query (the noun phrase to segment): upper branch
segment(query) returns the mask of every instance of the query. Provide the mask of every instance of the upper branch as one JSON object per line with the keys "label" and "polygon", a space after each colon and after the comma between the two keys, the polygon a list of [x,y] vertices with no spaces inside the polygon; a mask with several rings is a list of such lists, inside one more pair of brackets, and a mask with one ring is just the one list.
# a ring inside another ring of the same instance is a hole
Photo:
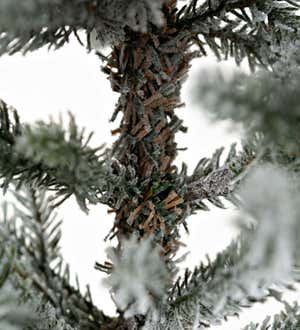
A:
{"label": "upper branch", "polygon": [[56,49],[59,48],[69,41],[70,37],[73,33],[82,44],[77,33],[80,30],[86,30],[89,45],[91,32],[95,31],[98,39],[103,43],[114,43],[123,39],[125,34],[124,29],[128,25],[131,29],[145,32],[149,22],[158,25],[162,23],[161,7],[164,0],[157,0],[153,1],[145,0],[130,0],[132,1],[120,0],[105,1],[99,0],[56,0],[56,1],[44,0],[24,1],[13,0],[0,3],[0,55],[5,53],[12,54],[21,51],[24,53],[35,50],[45,45]]}
{"label": "upper branch", "polygon": [[297,1],[256,1],[252,0],[242,1],[225,1],[221,0],[207,1],[198,6],[198,1],[192,0],[189,5],[182,8],[177,14],[177,19],[174,25],[179,29],[190,33],[191,40],[194,44],[198,45],[202,55],[207,55],[206,48],[210,48],[220,60],[229,56],[234,57],[238,65],[244,58],[248,58],[249,64],[252,70],[259,65],[267,67],[274,62],[278,58],[271,47],[280,46],[287,40],[294,41],[297,37],[297,32],[300,26],[300,19],[297,11],[300,7]]}
{"label": "upper branch", "polygon": [[[182,27],[186,26],[190,26],[198,21],[200,22],[216,16],[221,16],[224,11],[226,12],[238,9],[243,9],[251,6],[255,4],[258,0],[244,0],[236,1],[230,2],[232,1],[223,0],[219,2],[216,7],[212,7],[211,1],[209,0],[200,6],[198,10],[196,8],[198,0],[192,0],[190,4],[186,9],[189,9],[183,17],[179,18],[178,25]],[[192,14],[189,13],[190,9],[192,9]],[[206,10],[203,9],[206,8]]]}
{"label": "upper branch", "polygon": [[195,91],[196,98],[210,110],[210,116],[215,119],[230,119],[243,125],[247,134],[252,134],[260,131],[264,134],[266,142],[278,145],[285,148],[286,151],[291,150],[299,152],[299,129],[300,125],[299,102],[300,63],[299,58],[300,48],[297,42],[291,44],[287,44],[285,48],[279,49],[280,59],[272,65],[272,72],[266,71],[262,71],[250,76],[240,72],[236,72],[231,78],[226,80],[223,76],[220,71],[207,73],[203,71],[200,76],[206,75],[206,79],[198,79]]}

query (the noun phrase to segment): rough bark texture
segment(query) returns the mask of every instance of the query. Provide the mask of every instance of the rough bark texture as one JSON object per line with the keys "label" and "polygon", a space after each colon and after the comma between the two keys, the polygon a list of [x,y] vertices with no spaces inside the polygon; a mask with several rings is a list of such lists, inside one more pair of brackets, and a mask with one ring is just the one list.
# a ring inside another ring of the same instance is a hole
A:
{"label": "rough bark texture", "polygon": [[112,122],[120,111],[124,114],[119,127],[111,132],[120,136],[113,146],[113,156],[123,165],[134,170],[137,181],[137,192],[131,200],[126,200],[119,208],[114,210],[116,213],[114,231],[118,238],[121,247],[123,238],[135,233],[142,239],[152,234],[155,242],[160,245],[167,264],[177,250],[179,245],[178,225],[184,221],[188,211],[183,199],[184,191],[179,179],[178,171],[173,162],[177,154],[177,145],[175,141],[175,133],[179,131],[187,132],[181,121],[174,111],[183,105],[180,100],[180,92],[182,83],[187,74],[190,62],[195,54],[189,51],[191,35],[188,31],[178,31],[174,26],[176,1],[170,1],[164,6],[165,24],[160,28],[151,25],[148,32],[143,34],[128,30],[126,41],[113,49],[105,69],[109,74],[113,90],[121,94],[116,110],[112,118]]}

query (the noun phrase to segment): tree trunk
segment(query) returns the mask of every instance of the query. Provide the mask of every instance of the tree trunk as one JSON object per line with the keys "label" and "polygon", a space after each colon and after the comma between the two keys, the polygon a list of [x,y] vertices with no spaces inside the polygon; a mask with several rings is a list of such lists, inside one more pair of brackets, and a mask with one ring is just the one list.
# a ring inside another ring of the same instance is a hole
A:
{"label": "tree trunk", "polygon": [[177,154],[177,145],[175,141],[175,133],[179,131],[186,132],[187,130],[175,113],[175,109],[184,105],[180,102],[180,93],[182,82],[186,76],[189,68],[189,63],[195,54],[189,51],[191,37],[191,33],[184,31],[179,31],[174,27],[176,18],[175,11],[177,1],[170,1],[164,6],[165,22],[163,27],[150,26],[147,33],[140,33],[128,29],[125,41],[114,48],[104,69],[110,75],[110,79],[113,90],[120,93],[121,95],[112,119],[113,122],[120,111],[124,114],[119,128],[112,131],[112,134],[121,134],[113,146],[113,155],[123,166],[134,171],[137,179],[132,198],[123,202],[119,208],[114,210],[116,214],[114,228],[114,233],[118,238],[120,249],[122,245],[122,239],[127,238],[134,233],[141,239],[147,237],[152,234],[153,239],[161,248],[161,252],[168,265],[179,246],[178,224],[184,222],[187,211],[179,181],[178,170],[173,162]]}

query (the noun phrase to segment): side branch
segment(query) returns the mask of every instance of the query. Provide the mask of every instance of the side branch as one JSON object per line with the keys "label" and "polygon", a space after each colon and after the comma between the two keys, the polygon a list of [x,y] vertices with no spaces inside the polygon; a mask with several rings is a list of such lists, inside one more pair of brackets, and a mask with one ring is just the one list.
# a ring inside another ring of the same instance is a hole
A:
{"label": "side branch", "polygon": [[85,31],[87,35],[87,44],[90,49],[91,33],[94,32],[98,40],[103,44],[114,44],[123,40],[125,35],[124,30],[126,26],[138,31],[146,32],[148,23],[159,25],[162,23],[162,18],[161,7],[164,0],[152,0],[151,3],[147,0],[132,0],[129,4],[127,0],[114,0],[110,1],[94,0],[58,0],[54,1],[48,0],[24,0],[21,2],[18,0],[9,0],[11,1],[0,2],[0,55],[7,53],[12,54],[20,51],[23,53],[36,50],[47,45],[51,48],[58,49],[68,42],[72,34],[83,44],[78,34],[79,31]]}
{"label": "side branch", "polygon": [[[70,285],[70,275],[69,266],[64,264],[59,247],[61,232],[60,228],[61,222],[57,220],[54,211],[54,207],[46,196],[45,191],[39,191],[35,188],[22,187],[22,191],[15,192],[16,199],[19,203],[14,206],[12,216],[7,211],[7,204],[4,205],[4,211],[0,221],[0,241],[13,246],[16,251],[16,257],[11,268],[10,274],[8,279],[25,304],[33,306],[35,312],[44,313],[51,307],[55,315],[76,328],[91,330],[98,330],[105,324],[110,323],[111,319],[97,309],[93,302],[88,288],[86,295],[82,295],[78,284],[76,288]],[[47,325],[40,325],[38,329],[47,329]],[[39,296],[43,303],[38,306]],[[0,252],[2,247],[0,243]]]}
{"label": "side branch", "polygon": [[278,6],[276,1],[272,1],[264,3],[251,0],[239,1],[222,1],[214,1],[215,7],[211,7],[211,1],[207,1],[203,4],[197,7],[198,1],[191,1],[189,5],[184,7],[178,12],[174,23],[174,27],[181,30],[182,33],[190,34],[191,42],[198,46],[200,50],[200,54],[206,56],[206,47],[210,48],[215,54],[219,60],[223,58],[227,59],[229,55],[235,59],[238,66],[244,58],[248,58],[249,64],[252,71],[258,66],[268,67],[281,57],[274,49],[282,47],[285,42],[297,40],[300,23],[300,19],[298,12],[300,5],[296,2],[286,1],[282,1],[282,6]]}
{"label": "side branch", "polygon": [[83,135],[84,131],[79,130],[72,115],[70,115],[69,131],[64,129],[61,122],[57,124],[53,122],[49,124],[42,122],[38,122],[35,126],[24,125],[20,123],[19,117],[17,111],[9,107],[1,100],[0,106],[0,178],[4,179],[2,186],[5,192],[12,181],[20,185],[24,183],[32,184],[34,182],[48,189],[56,192],[56,198],[60,198],[59,204],[69,197],[74,194],[81,208],[87,212],[87,201],[94,203],[99,201],[98,196],[106,184],[104,160],[98,152],[104,147],[95,148],[91,148],[87,145],[92,135],[90,134],[85,142]]}
{"label": "side branch", "polygon": [[187,27],[191,27],[193,23],[202,22],[210,18],[217,17],[221,16],[223,12],[226,12],[238,9],[243,9],[253,5],[258,1],[256,0],[242,0],[233,2],[226,0],[220,1],[216,8],[212,8],[211,1],[209,0],[202,4],[199,9],[196,9],[197,4],[198,0],[192,0],[189,6],[192,8],[192,13],[190,13],[181,17],[179,14],[178,21],[178,26],[182,28]]}

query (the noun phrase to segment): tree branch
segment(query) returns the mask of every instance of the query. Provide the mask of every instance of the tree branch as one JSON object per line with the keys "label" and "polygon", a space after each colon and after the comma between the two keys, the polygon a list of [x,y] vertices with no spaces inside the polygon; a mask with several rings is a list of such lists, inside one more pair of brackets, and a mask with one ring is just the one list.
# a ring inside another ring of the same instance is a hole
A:
{"label": "tree branch", "polygon": [[[192,15],[187,15],[187,17],[183,16],[183,17],[178,19],[177,25],[182,29],[183,28],[191,27],[193,23],[199,22],[203,22],[209,18],[213,18],[215,16],[219,17],[223,11],[231,11],[237,9],[243,9],[253,5],[258,1],[256,0],[243,0],[232,2],[226,0],[222,0],[215,9],[212,9],[210,5],[210,1],[206,1],[201,7],[202,8],[206,6],[208,10],[199,13],[198,14],[196,10]],[[196,7],[197,1],[192,1],[194,7]]]}
{"label": "tree branch", "polygon": [[[90,295],[83,296],[80,291],[79,287],[75,288],[70,285],[69,269],[68,265],[64,267],[59,249],[59,243],[61,235],[60,227],[61,222],[56,220],[54,212],[54,208],[45,194],[45,191],[37,191],[36,188],[26,188],[22,187],[22,191],[15,192],[15,196],[20,205],[15,206],[14,214],[11,218],[4,214],[4,219],[0,219],[0,238],[16,247],[16,259],[10,273],[10,280],[12,284],[18,291],[21,296],[26,297],[25,302],[31,303],[36,299],[36,295],[42,295],[51,306],[55,308],[57,316],[63,317],[67,323],[75,327],[80,326],[80,328],[90,330],[97,330],[105,324],[110,323],[111,319],[95,307]],[[24,285],[28,280],[31,285]]]}

